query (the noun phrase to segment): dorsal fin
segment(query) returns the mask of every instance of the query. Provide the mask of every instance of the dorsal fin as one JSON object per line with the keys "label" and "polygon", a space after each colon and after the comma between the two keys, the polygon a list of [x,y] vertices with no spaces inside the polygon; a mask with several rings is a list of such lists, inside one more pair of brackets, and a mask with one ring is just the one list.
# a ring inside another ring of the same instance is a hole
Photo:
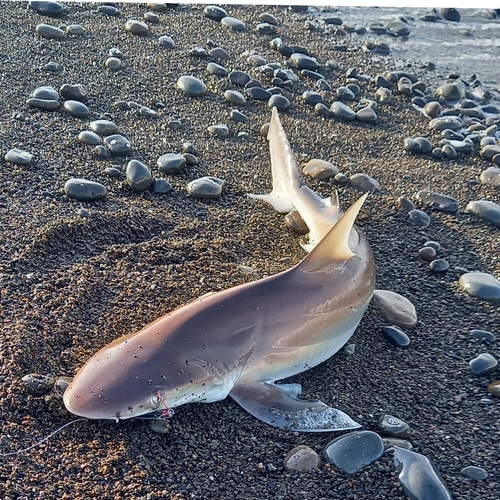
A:
{"label": "dorsal fin", "polygon": [[368,193],[359,198],[336,223],[333,227],[308,255],[298,266],[302,270],[308,272],[320,271],[325,268],[333,261],[348,261],[355,255],[349,247],[348,243],[351,230],[358,214],[362,206],[368,195]]}

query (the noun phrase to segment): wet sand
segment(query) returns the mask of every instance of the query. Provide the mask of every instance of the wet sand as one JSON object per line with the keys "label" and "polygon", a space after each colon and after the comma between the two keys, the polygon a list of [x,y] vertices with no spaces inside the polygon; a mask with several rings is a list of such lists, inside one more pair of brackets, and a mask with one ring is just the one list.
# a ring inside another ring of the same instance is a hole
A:
{"label": "wet sand", "polygon": [[[72,377],[91,354],[120,335],[134,332],[154,319],[199,296],[282,271],[304,258],[299,240],[268,205],[245,196],[271,190],[268,146],[258,129],[271,118],[267,104],[253,101],[241,110],[251,119],[247,125],[230,122],[230,105],[221,97],[230,80],[205,73],[207,60],[190,57],[189,50],[210,40],[233,55],[225,68],[245,70],[270,85],[240,54],[254,48],[270,61],[286,59],[269,49],[270,36],[256,33],[259,12],[270,11],[283,20],[277,31],[286,43],[305,46],[323,64],[331,58],[339,62],[339,70],[324,72],[334,88],[345,82],[345,70],[354,66],[373,77],[387,69],[405,69],[435,88],[446,75],[361,51],[362,36],[347,39],[348,53],[332,51],[333,36],[306,30],[306,15],[268,6],[227,6],[228,12],[248,24],[244,33],[233,32],[202,16],[203,6],[178,7],[160,15],[161,23],[150,25],[151,35],[139,38],[124,31],[125,20],[147,12],[146,5],[120,4],[121,18],[96,13],[96,4],[71,4],[71,12],[58,20],[42,17],[19,1],[1,5],[0,156],[0,261],[2,332],[0,343],[0,453],[27,447],[73,419],[55,393],[37,398],[27,395],[21,379],[28,372]],[[473,377],[467,362],[482,351],[499,357],[498,340],[492,344],[470,338],[472,328],[486,329],[500,335],[499,306],[469,298],[459,287],[454,265],[500,276],[500,231],[463,211],[470,200],[486,198],[499,203],[499,191],[471,181],[490,165],[475,154],[452,161],[404,154],[403,138],[428,135],[436,145],[440,136],[428,134],[428,119],[415,110],[407,97],[395,94],[392,103],[381,108],[377,125],[318,119],[299,96],[315,83],[305,78],[284,93],[293,106],[281,119],[300,164],[316,157],[335,162],[346,175],[363,172],[379,180],[383,192],[370,196],[358,220],[374,249],[379,287],[403,294],[416,305],[420,323],[408,333],[413,343],[407,351],[389,345],[382,335],[383,317],[371,306],[351,341],[357,345],[353,356],[338,355],[316,368],[292,378],[303,385],[304,397],[332,403],[375,432],[379,416],[387,412],[411,424],[413,450],[432,458],[456,500],[499,498],[498,452],[500,398],[485,405],[486,387],[497,376]],[[229,399],[212,404],[192,404],[178,408],[166,435],[155,434],[146,421],[86,421],[73,424],[42,445],[18,456],[0,457],[0,497],[7,499],[211,499],[405,499],[389,454],[350,477],[324,462],[318,470],[302,474],[284,471],[283,456],[296,445],[305,444],[320,452],[338,433],[298,434],[265,426]],[[38,85],[49,84],[57,89],[66,82],[89,85],[91,118],[111,118],[132,143],[131,157],[99,160],[92,148],[76,140],[89,123],[60,111],[48,112],[27,108],[26,100]],[[142,160],[159,176],[155,164],[161,154],[180,151],[186,140],[196,145],[200,163],[166,179],[174,186],[169,196],[133,192],[123,180],[108,178],[103,169],[115,163],[123,172],[129,158]],[[453,215],[427,210],[433,223],[424,231],[411,224],[398,203],[399,196],[411,198],[422,188],[449,194],[460,202],[460,211]],[[109,192],[105,200],[84,203],[68,199],[61,189],[70,177],[82,177],[105,184]],[[195,200],[186,195],[187,182],[203,175],[226,179],[224,195],[218,200]],[[438,240],[452,269],[441,275],[431,274],[426,263],[417,259],[417,251],[426,240]],[[87,34],[58,41],[41,39],[33,32],[39,23],[84,25]],[[155,97],[167,105],[156,121],[113,107],[116,100],[136,101],[148,106]],[[175,89],[176,79],[185,73],[201,77],[210,89],[206,97],[188,98]],[[349,206],[360,194],[353,187],[328,181],[308,181],[309,185],[326,196],[336,187],[343,207]],[[7,164],[2,158],[13,146],[31,152],[35,159],[26,167]],[[103,65],[111,47],[119,47],[125,55],[123,71],[110,74]],[[468,479],[459,472],[468,465],[482,466],[490,475],[484,482]],[[208,134],[207,126],[227,122],[231,132],[224,140]],[[166,33],[177,43],[174,50],[161,49],[155,39]],[[62,67],[53,75],[42,68],[51,59]],[[362,93],[373,98],[376,84],[364,83]],[[182,129],[170,130],[168,120],[181,119]],[[81,206],[91,213],[89,218],[79,216]],[[24,113],[25,121],[12,118],[14,113]],[[236,137],[240,130],[248,131],[248,138]]]}

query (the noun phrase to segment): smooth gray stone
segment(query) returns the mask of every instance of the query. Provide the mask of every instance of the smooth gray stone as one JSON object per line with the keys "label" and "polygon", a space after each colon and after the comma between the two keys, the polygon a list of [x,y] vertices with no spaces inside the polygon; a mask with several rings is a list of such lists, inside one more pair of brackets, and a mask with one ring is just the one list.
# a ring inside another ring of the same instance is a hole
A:
{"label": "smooth gray stone", "polygon": [[126,169],[126,181],[129,186],[135,191],[144,191],[148,189],[152,184],[153,180],[150,169],[146,165],[140,161],[136,160],[132,160],[128,162]]}
{"label": "smooth gray stone", "polygon": [[259,15],[259,19],[260,21],[274,25],[278,25],[278,19],[272,14],[268,12],[264,12]]}
{"label": "smooth gray stone", "polygon": [[113,134],[108,136],[104,138],[104,143],[110,151],[113,156],[125,156],[131,152],[131,145],[129,140],[125,137],[119,134]]}
{"label": "smooth gray stone", "polygon": [[159,15],[154,12],[145,12],[144,15],[144,20],[151,23],[158,23],[160,22],[160,18]]}
{"label": "smooth gray stone", "polygon": [[488,342],[494,342],[496,339],[495,335],[491,332],[485,330],[475,329],[471,331],[471,336],[478,339],[490,341]]}
{"label": "smooth gray stone", "polygon": [[319,179],[321,180],[328,179],[335,176],[339,171],[337,166],[327,161],[319,159],[312,159],[303,167],[302,171],[304,175],[309,176],[315,179]]}
{"label": "smooth gray stone", "polygon": [[236,105],[244,106],[248,103],[247,102],[244,96],[240,92],[233,90],[226,90],[224,93],[224,98],[229,102]]}
{"label": "smooth gray stone", "polygon": [[249,87],[245,89],[246,94],[252,99],[254,100],[267,101],[271,98],[272,94],[268,91],[260,87]]}
{"label": "smooth gray stone", "polygon": [[355,431],[339,437],[333,440],[327,444],[323,451],[324,456],[326,460],[332,463],[338,468],[344,472],[351,474],[360,470],[365,466],[370,464],[382,456],[384,449],[382,438],[377,434],[371,431]]}
{"label": "smooth gray stone", "polygon": [[183,155],[186,160],[186,164],[189,165],[198,165],[199,163],[198,157],[194,155],[195,154],[185,152],[187,153],[183,153]]}
{"label": "smooth gray stone", "polygon": [[119,48],[113,47],[111,48],[110,48],[108,52],[110,57],[123,58],[123,54],[121,50]]}
{"label": "smooth gray stone", "polygon": [[366,107],[359,109],[356,113],[356,115],[359,121],[373,124],[377,122],[378,118],[378,117],[375,111],[372,107]]}
{"label": "smooth gray stone", "polygon": [[411,437],[412,431],[409,425],[405,422],[389,414],[386,414],[381,416],[379,420],[378,426],[381,431],[383,435],[387,436],[400,438],[402,439]]}
{"label": "smooth gray stone", "polygon": [[343,86],[337,88],[336,92],[337,96],[339,99],[348,100],[354,100],[355,96],[354,92],[347,87]]}
{"label": "smooth gray stone", "polygon": [[49,61],[44,67],[45,70],[53,72],[57,71],[59,69],[59,65],[58,63],[53,61]]}
{"label": "smooth gray stone", "polygon": [[430,224],[431,220],[430,216],[426,213],[418,209],[414,209],[416,210],[410,210],[408,213],[409,218],[411,222],[419,227],[423,228],[427,228]]}
{"label": "smooth gray stone", "polygon": [[457,152],[452,146],[448,144],[444,144],[441,149],[442,150],[442,154],[445,158],[452,159],[456,158],[458,156]]}
{"label": "smooth gray stone", "polygon": [[222,8],[218,6],[212,5],[207,5],[204,9],[203,14],[204,12],[204,16],[210,19],[220,22],[223,18],[227,16],[227,12]]}
{"label": "smooth gray stone", "polygon": [[53,100],[57,101],[61,98],[57,90],[50,86],[39,86],[33,92],[31,97],[44,100]]}
{"label": "smooth gray stone", "polygon": [[443,116],[432,119],[429,123],[429,128],[438,131],[446,129],[456,130],[460,129],[464,127],[464,123],[462,119],[456,116]]}
{"label": "smooth gray stone", "polygon": [[442,109],[441,104],[437,101],[432,101],[425,104],[424,109],[425,113],[431,118],[435,118],[436,117],[441,113]]}
{"label": "smooth gray stone", "polygon": [[500,154],[500,145],[492,145],[488,144],[483,147],[482,148],[480,153],[482,158],[483,158],[487,160],[492,160],[495,155]]}
{"label": "smooth gray stone", "polygon": [[299,69],[299,70],[304,69],[315,70],[321,67],[315,58],[301,53],[295,52],[290,55],[289,59],[290,63]]}
{"label": "smooth gray stone", "polygon": [[69,198],[76,199],[82,201],[96,200],[104,198],[107,193],[106,187],[100,183],[79,178],[74,178],[67,181],[64,186],[64,191]]}
{"label": "smooth gray stone", "polygon": [[235,70],[228,74],[228,76],[230,81],[235,85],[237,85],[243,87],[251,80],[251,77],[246,72],[239,70]]}
{"label": "smooth gray stone", "polygon": [[159,157],[157,161],[157,165],[160,171],[165,172],[170,174],[179,172],[185,168],[187,163],[185,156],[175,153],[168,153]]}
{"label": "smooth gray stone", "polygon": [[431,141],[424,137],[418,137],[414,138],[415,143],[416,141],[420,146],[420,152],[424,154],[430,153],[432,151],[433,147]]}
{"label": "smooth gray stone", "polygon": [[321,459],[317,453],[311,448],[305,445],[298,445],[287,453],[284,459],[284,466],[287,471],[295,471],[305,473],[317,469],[321,463]]}
{"label": "smooth gray stone", "polygon": [[473,148],[473,145],[469,142],[467,142],[459,140],[450,140],[444,139],[443,143],[450,146],[458,153],[463,153],[467,154],[471,152]]}
{"label": "smooth gray stone", "polygon": [[306,235],[309,231],[309,229],[302,218],[299,212],[295,209],[291,210],[285,217],[285,224],[293,231],[298,234],[302,235]]}
{"label": "smooth gray stone", "polygon": [[116,178],[121,176],[121,172],[118,168],[114,167],[106,167],[104,171],[109,177]]}
{"label": "smooth gray stone", "polygon": [[55,378],[49,375],[45,375],[36,373],[32,373],[22,377],[22,382],[25,387],[27,392],[31,395],[36,397],[40,397],[46,394],[53,389]]}
{"label": "smooth gray stone", "polygon": [[275,25],[268,23],[260,23],[258,24],[257,24],[256,28],[259,34],[266,34],[266,35],[270,34],[274,34],[278,31]]}
{"label": "smooth gray stone", "polygon": [[[266,61],[261,55],[257,54],[253,54],[247,58],[247,61],[251,63],[253,66],[258,67],[262,67],[266,65]],[[262,68],[260,69],[264,71],[268,69],[269,68]]]}
{"label": "smooth gray stone", "polygon": [[377,99],[380,103],[385,104],[390,103],[392,99],[392,93],[390,89],[382,87],[378,88],[375,94],[375,95]]}
{"label": "smooth gray stone", "polygon": [[493,276],[491,274],[479,272],[470,272],[461,275],[459,281],[460,285],[464,288],[467,293],[472,296],[484,300],[495,302],[500,300],[500,282]]}
{"label": "smooth gray stone", "polygon": [[85,34],[85,30],[82,25],[76,24],[72,24],[68,26],[67,26],[65,31],[67,34],[77,36],[81,36]]}
{"label": "smooth gray stone", "polygon": [[59,101],[36,98],[29,98],[27,101],[28,106],[50,111],[52,111],[56,110],[60,108],[60,104]]}
{"label": "smooth gray stone", "polygon": [[129,19],[125,24],[125,30],[133,34],[139,35],[143,35],[149,33],[149,29],[148,25],[144,22],[139,21],[134,19]]}
{"label": "smooth gray stone", "polygon": [[440,8],[439,10],[439,14],[445,19],[449,21],[458,22],[460,21],[461,17],[461,16],[458,10],[454,8]]}
{"label": "smooth gray stone", "polygon": [[83,103],[79,101],[73,100],[66,100],[63,106],[66,111],[73,116],[81,118],[89,117],[90,111],[87,106]]}
{"label": "smooth gray stone", "polygon": [[404,140],[404,144],[403,149],[406,151],[413,153],[421,153],[421,147],[420,143],[415,140],[411,138],[405,138]]}
{"label": "smooth gray stone", "polygon": [[102,120],[97,120],[90,122],[90,126],[93,131],[101,136],[105,136],[109,135],[114,134],[119,130],[117,126],[114,122],[104,119],[100,119]]}
{"label": "smooth gray stone", "polygon": [[66,10],[65,6],[57,2],[53,1],[32,0],[28,2],[28,6],[39,14],[47,16],[51,16],[55,17],[60,15]]}
{"label": "smooth gray stone", "polygon": [[302,95],[302,97],[306,103],[313,105],[323,102],[323,96],[319,93],[314,91],[306,90]]}
{"label": "smooth gray stone", "polygon": [[139,110],[139,114],[140,116],[144,116],[150,118],[158,118],[159,116],[159,114],[154,110],[145,106],[141,106]]}
{"label": "smooth gray stone", "polygon": [[439,273],[447,271],[449,268],[449,264],[447,260],[443,259],[434,259],[429,263],[429,267],[432,272],[435,273]]}
{"label": "smooth gray stone", "polygon": [[430,191],[426,190],[422,190],[417,193],[417,198],[425,205],[429,206],[435,210],[447,212],[457,212],[459,208],[458,202],[453,198],[443,194]]}
{"label": "smooth gray stone", "polygon": [[249,118],[244,114],[237,110],[233,109],[231,112],[231,119],[236,122],[243,123],[247,123],[249,120]]}
{"label": "smooth gray stone", "polygon": [[455,81],[457,82],[448,83],[441,86],[436,89],[436,95],[447,101],[452,101],[450,102],[458,101],[465,98],[466,90],[465,85],[459,81]]}
{"label": "smooth gray stone", "polygon": [[212,62],[207,65],[207,72],[214,75],[223,76],[227,76],[228,72],[227,71],[223,66],[213,62]]}
{"label": "smooth gray stone", "polygon": [[177,80],[176,87],[181,90],[186,94],[191,97],[195,97],[203,95],[207,92],[207,87],[204,82],[197,78],[193,76],[188,75],[184,75]]}
{"label": "smooth gray stone", "polygon": [[471,213],[479,217],[497,227],[500,227],[500,205],[488,200],[478,200],[469,202],[466,208],[466,212]]}
{"label": "smooth gray stone", "polygon": [[469,364],[471,372],[475,375],[481,376],[484,375],[488,375],[492,373],[496,370],[498,366],[498,362],[491,354],[487,353],[481,353],[470,361]]}
{"label": "smooth gray stone", "polygon": [[65,98],[63,99],[71,100],[82,101],[88,96],[89,90],[87,86],[83,84],[63,84],[59,90],[60,94]]}
{"label": "smooth gray stone", "polygon": [[393,325],[391,326],[386,326],[382,327],[382,331],[385,338],[388,342],[395,346],[400,348],[405,349],[409,348],[411,341],[407,334],[398,327]]}
{"label": "smooth gray stone", "polygon": [[207,130],[211,133],[219,137],[225,137],[229,134],[229,130],[226,124],[217,124],[215,125],[209,126]]}
{"label": "smooth gray stone", "polygon": [[163,35],[158,38],[158,42],[161,47],[169,49],[173,49],[175,47],[175,43],[173,39],[169,36],[165,35]]}
{"label": "smooth gray stone", "polygon": [[355,111],[345,104],[339,101],[334,101],[330,107],[330,114],[335,118],[350,121],[354,120],[356,117]]}
{"label": "smooth gray stone", "polygon": [[285,112],[289,110],[291,106],[291,104],[287,97],[286,97],[282,95],[276,94],[271,96],[268,102],[268,106],[272,109],[274,107],[275,107],[281,112]]}
{"label": "smooth gray stone", "polygon": [[24,166],[28,165],[31,161],[33,157],[31,153],[15,148],[13,148],[7,152],[4,158],[7,162],[15,164]]}
{"label": "smooth gray stone", "polygon": [[461,470],[461,474],[472,479],[479,480],[483,480],[487,478],[488,476],[488,472],[484,469],[480,467],[474,466],[469,466],[467,467],[466,467]]}
{"label": "smooth gray stone", "polygon": [[157,194],[167,194],[171,192],[172,191],[172,187],[169,182],[162,178],[161,178],[154,180],[153,188],[153,192]]}
{"label": "smooth gray stone", "polygon": [[95,148],[96,154],[101,158],[105,159],[109,159],[111,156],[111,152],[109,149],[102,145],[96,145]]}
{"label": "smooth gray stone", "polygon": [[453,500],[451,495],[443,479],[429,458],[418,453],[400,448],[394,447],[393,450],[394,464],[399,473],[399,480],[406,494],[413,500]]}
{"label": "smooth gray stone", "polygon": [[500,187],[500,168],[494,167],[490,167],[481,173],[480,178],[481,183],[495,187]]}
{"label": "smooth gray stone", "polygon": [[396,20],[392,21],[390,21],[386,23],[386,27],[392,35],[397,36],[408,36],[410,33],[410,28],[408,24],[402,21]]}
{"label": "smooth gray stone", "polygon": [[104,13],[111,16],[119,16],[121,13],[119,9],[113,6],[109,5],[100,5],[97,9],[98,12]]}
{"label": "smooth gray stone", "polygon": [[330,118],[332,116],[330,111],[328,107],[324,104],[321,101],[314,106],[314,111],[315,115],[322,116],[326,118]]}
{"label": "smooth gray stone", "polygon": [[400,197],[398,200],[399,203],[401,207],[402,208],[407,211],[415,210],[416,208],[415,204],[410,200],[404,197]]}
{"label": "smooth gray stone", "polygon": [[50,39],[62,39],[65,35],[64,31],[54,26],[42,23],[37,25],[35,30],[37,34],[43,38]]}
{"label": "smooth gray stone", "polygon": [[226,61],[230,60],[231,58],[230,54],[224,49],[220,47],[216,47],[212,49],[211,49],[208,54],[212,57],[218,59]]}
{"label": "smooth gray stone", "polygon": [[363,173],[357,173],[350,176],[350,180],[353,185],[359,189],[365,192],[371,192],[380,191],[380,185],[377,180]]}
{"label": "smooth gray stone", "polygon": [[229,16],[225,17],[221,19],[221,24],[226,27],[230,28],[235,31],[242,31],[244,30],[246,26],[244,22],[236,18]]}
{"label": "smooth gray stone", "polygon": [[222,190],[225,184],[225,181],[218,178],[212,177],[207,176],[196,179],[190,182],[187,186],[187,190],[189,195],[195,198],[207,198],[212,199],[221,197]]}

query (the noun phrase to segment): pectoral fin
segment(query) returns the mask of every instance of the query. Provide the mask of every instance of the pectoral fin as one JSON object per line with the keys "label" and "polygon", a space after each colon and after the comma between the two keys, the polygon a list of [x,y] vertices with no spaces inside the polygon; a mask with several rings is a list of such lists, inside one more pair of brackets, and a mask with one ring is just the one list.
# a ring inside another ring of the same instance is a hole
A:
{"label": "pectoral fin", "polygon": [[298,384],[277,384],[261,382],[248,382],[235,385],[230,395],[236,402],[252,415],[270,425],[292,431],[309,432],[315,432],[338,431],[348,429],[358,428],[361,426],[342,411],[332,408],[320,401],[310,402],[296,398],[300,392]]}

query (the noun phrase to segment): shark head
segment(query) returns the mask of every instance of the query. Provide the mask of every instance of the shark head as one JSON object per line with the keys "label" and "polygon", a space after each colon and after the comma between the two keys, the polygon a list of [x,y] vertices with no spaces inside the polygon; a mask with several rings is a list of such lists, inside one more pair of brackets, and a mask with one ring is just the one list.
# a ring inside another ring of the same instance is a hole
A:
{"label": "shark head", "polygon": [[187,342],[185,352],[180,352],[179,343],[169,342],[169,337],[156,325],[161,319],[136,334],[119,339],[100,350],[85,363],[66,390],[63,397],[65,408],[75,415],[91,419],[111,419],[116,420],[133,418],[153,413],[169,413],[172,408],[191,402],[208,402],[224,399],[233,387],[234,381],[231,375],[222,376],[215,362],[195,356]]}

